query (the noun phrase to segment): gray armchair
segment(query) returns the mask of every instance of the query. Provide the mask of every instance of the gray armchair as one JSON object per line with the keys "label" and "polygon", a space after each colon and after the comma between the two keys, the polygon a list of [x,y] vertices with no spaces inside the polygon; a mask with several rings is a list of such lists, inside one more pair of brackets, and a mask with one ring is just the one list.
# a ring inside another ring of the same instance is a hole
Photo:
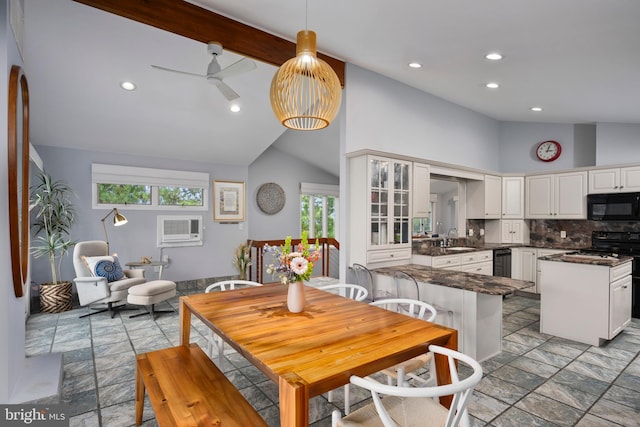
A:
{"label": "gray armchair", "polygon": [[103,312],[108,311],[113,319],[118,310],[128,309],[125,304],[115,305],[118,301],[126,301],[129,288],[146,282],[143,269],[123,270],[125,277],[119,280],[109,282],[105,277],[95,276],[89,269],[83,257],[109,256],[107,242],[101,241],[85,241],[75,244],[73,255],[73,262],[76,275],[75,282],[79,299],[80,305],[85,306],[93,304],[106,304],[106,307],[91,307],[94,311],[79,317],[84,317]]}

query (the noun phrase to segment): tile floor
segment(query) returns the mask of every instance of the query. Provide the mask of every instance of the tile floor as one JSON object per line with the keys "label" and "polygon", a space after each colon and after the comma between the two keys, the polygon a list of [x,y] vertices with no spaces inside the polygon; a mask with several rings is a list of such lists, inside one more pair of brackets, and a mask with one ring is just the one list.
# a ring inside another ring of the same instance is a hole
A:
{"label": "tile floor", "polygon": [[[473,426],[606,426],[640,426],[640,321],[636,318],[625,331],[605,346],[598,348],[545,335],[539,333],[539,301],[521,296],[505,298],[503,313],[503,353],[483,363],[485,376],[474,392],[469,408]],[[64,378],[62,399],[70,405],[70,426],[115,427],[134,425],[134,376],[135,354],[175,345],[179,343],[179,325],[177,313],[159,315],[154,322],[147,316],[130,319],[131,311],[126,311],[112,319],[105,313],[78,319],[79,315],[87,312],[86,307],[59,314],[35,314],[27,322],[26,350],[28,355],[61,351],[64,355]],[[224,371],[270,425],[279,426],[278,387],[238,354],[231,352],[225,355]],[[311,426],[330,426],[330,413],[336,407],[320,395],[310,402]],[[206,348],[207,328],[194,319],[191,340]],[[352,408],[367,403],[367,393],[352,386]],[[156,426],[151,407],[146,404],[144,426]],[[342,407],[341,390],[336,390],[336,404]],[[169,302],[177,309],[177,297]]]}

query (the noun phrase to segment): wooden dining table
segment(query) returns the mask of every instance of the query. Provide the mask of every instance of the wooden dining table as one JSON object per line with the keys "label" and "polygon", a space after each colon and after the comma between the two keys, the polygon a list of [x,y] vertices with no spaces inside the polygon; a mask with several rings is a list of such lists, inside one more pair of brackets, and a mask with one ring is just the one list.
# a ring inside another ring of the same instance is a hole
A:
{"label": "wooden dining table", "polygon": [[[306,305],[302,313],[289,313],[286,304],[287,287],[280,283],[231,291],[197,294],[180,297],[181,345],[189,346],[192,315],[196,317],[279,386],[281,427],[309,426],[309,399],[348,383],[351,375],[366,376],[426,352],[430,343],[457,350],[457,330],[356,301],[314,288],[305,286]],[[435,355],[438,384],[451,383],[446,357]],[[447,396],[440,401],[448,407],[452,397]]]}

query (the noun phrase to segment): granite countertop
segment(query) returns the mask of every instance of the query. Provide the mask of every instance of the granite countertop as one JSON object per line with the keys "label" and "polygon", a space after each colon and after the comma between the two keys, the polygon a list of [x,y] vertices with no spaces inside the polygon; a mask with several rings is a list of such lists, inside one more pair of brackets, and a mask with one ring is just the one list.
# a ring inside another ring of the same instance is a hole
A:
{"label": "granite countertop", "polygon": [[416,264],[405,264],[396,266],[377,268],[370,270],[374,273],[392,277],[398,270],[412,275],[419,282],[427,283],[460,289],[484,294],[495,295],[505,295],[513,293],[517,290],[529,288],[534,286],[534,282],[527,281],[508,278],[461,272],[424,266]]}
{"label": "granite countertop", "polygon": [[412,248],[412,254],[416,255],[439,256],[477,252],[503,248],[521,248],[554,249],[573,251],[579,250],[574,247],[572,248],[566,247],[566,248],[555,246],[532,246],[524,244],[508,244],[486,243],[481,246],[464,245],[454,246],[455,247],[467,248],[463,250],[452,250],[451,247],[435,247],[426,245],[414,245]]}
{"label": "granite countertop", "polygon": [[438,256],[449,255],[482,251],[489,250],[493,250],[489,248],[483,248],[467,246],[464,246],[465,250],[452,250],[451,248],[443,247],[434,247],[424,246],[426,247],[413,248],[412,253],[417,255]]}
{"label": "granite countertop", "polygon": [[567,254],[559,254],[546,256],[539,258],[540,260],[572,263],[579,264],[598,265],[608,267],[613,267],[632,261],[634,257],[628,256],[620,256],[616,257],[608,256],[600,256],[596,254],[592,255],[582,255],[574,253],[569,253]]}

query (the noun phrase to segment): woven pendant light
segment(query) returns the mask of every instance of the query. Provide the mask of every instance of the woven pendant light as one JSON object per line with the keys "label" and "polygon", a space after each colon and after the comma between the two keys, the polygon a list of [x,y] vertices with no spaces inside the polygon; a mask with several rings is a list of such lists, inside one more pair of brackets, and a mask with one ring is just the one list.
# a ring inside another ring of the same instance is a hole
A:
{"label": "woven pendant light", "polygon": [[298,130],[316,130],[328,127],[339,111],[341,100],[341,84],[335,72],[330,65],[316,56],[316,33],[307,29],[297,33],[296,56],[283,64],[274,75],[271,85],[270,92],[271,105],[277,119],[287,128]]}

